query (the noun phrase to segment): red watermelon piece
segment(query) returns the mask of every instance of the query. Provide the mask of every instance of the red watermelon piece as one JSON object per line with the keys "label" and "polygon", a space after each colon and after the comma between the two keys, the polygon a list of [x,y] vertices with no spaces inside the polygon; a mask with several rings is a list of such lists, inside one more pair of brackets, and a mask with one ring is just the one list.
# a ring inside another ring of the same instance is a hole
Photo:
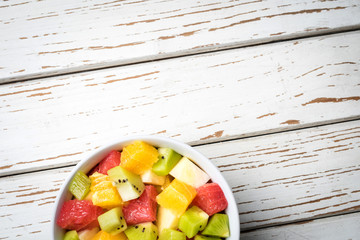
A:
{"label": "red watermelon piece", "polygon": [[218,184],[216,183],[207,183],[196,189],[197,193],[197,194],[192,203],[193,205],[197,206],[207,213],[210,217],[211,216],[216,213],[220,212],[226,209],[228,203],[222,190]]}
{"label": "red watermelon piece", "polygon": [[107,175],[107,171],[112,168],[118,166],[120,163],[121,152],[114,150],[112,150],[102,161],[89,172],[89,176],[96,172]]}
{"label": "red watermelon piece", "polygon": [[76,200],[70,200],[65,202],[62,207],[58,216],[57,223],[61,228],[70,230],[74,230],[78,231],[86,228],[90,228],[94,227],[99,226],[98,219],[97,221],[98,216],[102,214],[103,212],[102,208],[97,206],[93,205],[91,201],[80,200],[74,199]]}
{"label": "red watermelon piece", "polygon": [[144,191],[139,198],[129,201],[129,204],[123,207],[123,213],[127,224],[132,225],[145,222],[151,222],[156,220],[156,215],[157,205],[156,201],[157,191],[155,187],[151,185],[146,185]]}

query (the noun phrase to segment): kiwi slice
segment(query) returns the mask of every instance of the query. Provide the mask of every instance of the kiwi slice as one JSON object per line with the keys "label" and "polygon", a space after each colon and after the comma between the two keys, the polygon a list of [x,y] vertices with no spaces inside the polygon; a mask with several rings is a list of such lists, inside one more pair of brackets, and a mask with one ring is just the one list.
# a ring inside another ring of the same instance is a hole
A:
{"label": "kiwi slice", "polygon": [[186,235],[183,233],[173,229],[165,229],[160,233],[159,240],[186,240]]}
{"label": "kiwi slice", "polygon": [[77,171],[70,183],[69,190],[78,200],[83,200],[90,190],[91,181],[87,175],[83,172],[81,171]]}
{"label": "kiwi slice", "polygon": [[69,231],[65,233],[64,240],[79,240],[79,237],[76,231],[74,230],[70,231]]}
{"label": "kiwi slice", "polygon": [[132,226],[125,230],[125,234],[129,240],[156,240],[158,236],[158,230],[156,226],[151,222],[146,222],[148,223],[143,223],[135,225]]}
{"label": "kiwi slice", "polygon": [[138,198],[142,193],[144,191],[145,187],[144,183],[142,181],[140,176],[133,173],[125,169],[120,166],[117,166],[107,171],[108,175],[114,183],[121,197],[124,202],[127,201]]}
{"label": "kiwi slice", "polygon": [[121,207],[116,207],[106,212],[98,217],[98,221],[101,229],[106,232],[112,235],[115,235],[123,231],[127,228],[127,226]]}
{"label": "kiwi slice", "polygon": [[160,176],[167,176],[174,166],[178,163],[182,156],[173,150],[169,148],[158,148],[158,152],[159,154],[158,158],[159,160],[155,163],[153,164],[152,169],[153,172]]}
{"label": "kiwi slice", "polygon": [[210,218],[209,222],[206,227],[202,233],[204,235],[212,236],[217,237],[229,237],[230,235],[229,224],[229,220],[228,215],[224,214],[215,214]]}
{"label": "kiwi slice", "polygon": [[217,237],[213,237],[198,235],[196,235],[194,239],[195,240],[221,240],[221,238]]}
{"label": "kiwi slice", "polygon": [[187,237],[190,238],[194,237],[199,231],[204,230],[206,225],[208,221],[209,215],[202,210],[198,207],[194,206],[189,209],[180,217],[179,224],[179,229],[186,234]]}

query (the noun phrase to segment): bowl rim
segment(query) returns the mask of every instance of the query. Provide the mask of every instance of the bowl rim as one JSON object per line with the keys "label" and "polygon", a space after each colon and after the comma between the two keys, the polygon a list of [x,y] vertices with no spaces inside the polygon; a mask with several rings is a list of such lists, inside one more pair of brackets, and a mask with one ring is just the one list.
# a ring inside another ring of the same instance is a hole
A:
{"label": "bowl rim", "polygon": [[183,156],[186,156],[203,169],[210,176],[211,180],[219,184],[225,195],[228,202],[228,206],[225,212],[229,215],[230,237],[226,238],[228,240],[235,240],[240,239],[240,224],[239,213],[233,192],[218,168],[206,157],[188,144],[167,137],[152,135],[137,135],[133,136],[122,137],[111,141],[96,150],[92,151],[75,166],[65,180],[60,189],[56,198],[51,219],[51,232],[53,240],[59,240],[58,237],[64,231],[55,223],[60,210],[59,204],[64,202],[68,198],[70,198],[70,194],[67,190],[71,180],[77,171],[80,170],[87,172],[91,169],[112,150],[117,149],[121,149],[125,146],[136,140],[141,140],[157,147],[167,147],[171,148]]}

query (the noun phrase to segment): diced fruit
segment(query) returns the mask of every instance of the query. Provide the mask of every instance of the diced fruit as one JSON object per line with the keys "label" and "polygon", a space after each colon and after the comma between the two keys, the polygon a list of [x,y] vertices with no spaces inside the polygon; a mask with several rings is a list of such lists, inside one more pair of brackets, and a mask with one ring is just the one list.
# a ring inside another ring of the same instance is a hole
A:
{"label": "diced fruit", "polygon": [[81,200],[74,200],[70,200],[65,202],[62,207],[60,211],[59,216],[57,220],[57,224],[63,229],[74,230],[78,231],[82,229],[98,226],[97,217],[103,213],[102,207],[95,206],[89,201]]}
{"label": "diced fruit", "polygon": [[112,235],[104,231],[101,231],[97,233],[94,237],[94,238],[88,240],[127,240],[127,239],[126,235],[122,232],[118,234],[114,235]]}
{"label": "diced fruit", "polygon": [[217,237],[212,237],[206,236],[199,235],[195,236],[194,240],[221,240],[221,238]]}
{"label": "diced fruit", "polygon": [[182,156],[173,150],[169,148],[158,148],[159,155],[158,159],[159,159],[152,167],[153,172],[160,176],[164,176],[168,174],[177,163],[178,163]]}
{"label": "diced fruit", "polygon": [[157,191],[155,187],[151,185],[147,185],[143,193],[138,199],[134,199],[129,202],[129,204],[123,207],[123,211],[125,219],[128,225],[132,225],[147,222],[151,222],[156,220],[156,215],[157,205],[156,201]]}
{"label": "diced fruit", "polygon": [[100,190],[102,190],[108,188],[112,185],[112,182],[109,176],[96,172],[95,173],[89,176],[89,177],[91,181],[91,185],[90,190],[93,192]]}
{"label": "diced fruit", "polygon": [[109,170],[108,173],[109,176],[114,183],[123,201],[128,201],[137,198],[141,195],[145,188],[145,186],[142,181],[139,175],[137,175],[125,169],[120,166],[118,166]]}
{"label": "diced fruit", "polygon": [[99,227],[94,227],[96,228],[81,230],[83,231],[78,232],[79,239],[82,240],[92,240],[93,238],[99,231],[100,230]]}
{"label": "diced fruit", "polygon": [[149,222],[145,223],[143,223],[131,226],[126,231],[125,229],[125,233],[129,240],[156,240],[158,236],[158,232],[157,228],[153,223]]}
{"label": "diced fruit", "polygon": [[113,187],[106,189],[97,191],[93,194],[92,199],[93,204],[101,207],[104,208],[108,209],[116,207],[121,206],[123,202],[122,201],[121,197],[120,197],[118,192],[115,187],[111,186]]}
{"label": "diced fruit", "polygon": [[199,231],[204,230],[205,227],[207,223],[209,216],[208,214],[207,214],[202,210],[196,206],[194,206],[189,209],[180,217],[179,224],[179,229],[186,234],[187,237],[190,238],[194,237]]}
{"label": "diced fruit", "polygon": [[165,182],[165,176],[160,176],[156,174],[150,169],[145,172],[145,173],[141,175],[141,178],[143,182],[144,183],[156,185],[163,185]]}
{"label": "diced fruit", "polygon": [[109,176],[97,172],[90,176],[91,182],[91,187],[90,187],[92,195],[91,199],[92,199],[93,204],[107,209],[115,207],[122,205],[122,200],[116,188],[112,184],[112,182]]}
{"label": "diced fruit", "polygon": [[90,191],[83,200],[92,201],[93,192]]}
{"label": "diced fruit", "polygon": [[202,233],[203,235],[207,235],[217,237],[225,237],[225,238],[230,236],[229,224],[229,220],[227,215],[225,214],[215,214],[210,218],[209,222],[206,227]]}
{"label": "diced fruit", "polygon": [[156,224],[158,228],[159,233],[160,233],[165,229],[177,229],[178,227],[179,218],[178,214],[169,209],[165,208],[160,206],[158,210],[157,221],[156,219]]}
{"label": "diced fruit", "polygon": [[196,188],[197,188],[208,182],[210,178],[209,176],[189,159],[185,157],[183,157],[177,165],[170,171],[170,175],[171,175],[175,178],[183,182]]}
{"label": "diced fruit", "polygon": [[131,144],[123,148],[121,156],[121,166],[130,171],[138,175],[143,174],[146,170],[151,169],[152,165],[158,160],[158,153],[157,149],[150,145],[142,141],[136,141]]}
{"label": "diced fruit", "polygon": [[186,235],[183,233],[173,229],[165,229],[160,233],[159,240],[186,240]]}
{"label": "diced fruit", "polygon": [[119,151],[113,150],[99,163],[98,167],[98,172],[103,174],[107,175],[107,171],[112,168],[118,166],[120,163],[121,154]]}
{"label": "diced fruit", "polygon": [[226,209],[228,203],[222,190],[218,184],[216,183],[208,183],[196,189],[197,193],[197,195],[193,201],[192,204],[198,206],[210,216],[211,216],[216,213],[220,212]]}
{"label": "diced fruit", "polygon": [[121,207],[116,207],[99,216],[98,219],[100,226],[101,229],[106,232],[112,235],[115,235],[119,233],[124,231],[127,227],[124,216],[122,212]]}
{"label": "diced fruit", "polygon": [[69,190],[78,200],[83,200],[90,190],[90,188],[91,182],[89,178],[85,173],[81,171],[77,171],[75,175],[70,183]]}
{"label": "diced fruit", "polygon": [[79,240],[79,238],[78,233],[74,230],[70,231],[69,231],[65,233],[64,240]]}
{"label": "diced fruit", "polygon": [[167,208],[173,211],[179,216],[183,214],[186,210],[189,205],[196,195],[196,189],[191,186],[187,184],[176,179],[174,179],[169,186],[162,191],[157,197],[157,203],[161,206],[165,208]]}

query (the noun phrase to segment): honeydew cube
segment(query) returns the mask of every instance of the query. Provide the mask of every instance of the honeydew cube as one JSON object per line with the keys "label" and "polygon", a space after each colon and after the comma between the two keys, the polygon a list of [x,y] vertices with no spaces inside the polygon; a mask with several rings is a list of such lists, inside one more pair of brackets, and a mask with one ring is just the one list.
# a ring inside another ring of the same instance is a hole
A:
{"label": "honeydew cube", "polygon": [[210,177],[202,170],[195,164],[192,161],[185,157],[183,157],[177,164],[170,172],[170,173],[174,178],[194,187],[197,188],[203,185],[209,181]]}
{"label": "honeydew cube", "polygon": [[160,206],[158,210],[157,219],[156,226],[157,224],[159,235],[165,229],[176,229],[178,228],[179,218],[178,214],[171,210]]}
{"label": "honeydew cube", "polygon": [[141,178],[143,182],[144,183],[156,185],[163,185],[165,182],[165,176],[160,176],[156,174],[150,169],[145,172],[145,173],[141,175]]}
{"label": "honeydew cube", "polygon": [[79,232],[78,234],[79,240],[92,240],[93,238],[100,230],[98,227],[97,227],[90,229],[86,229]]}

